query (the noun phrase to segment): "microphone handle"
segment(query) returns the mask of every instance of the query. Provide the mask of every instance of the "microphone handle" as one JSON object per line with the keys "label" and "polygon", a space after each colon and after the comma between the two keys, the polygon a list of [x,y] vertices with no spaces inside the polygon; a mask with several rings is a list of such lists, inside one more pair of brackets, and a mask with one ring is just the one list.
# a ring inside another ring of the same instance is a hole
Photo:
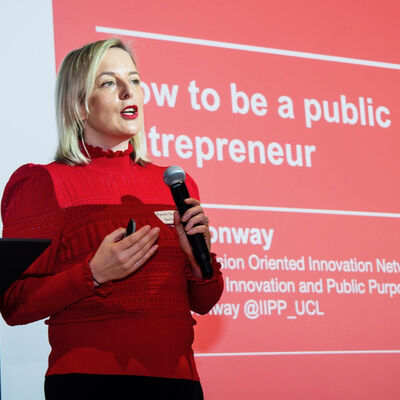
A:
{"label": "microphone handle", "polygon": [[[211,278],[213,271],[210,259],[210,255],[203,233],[197,233],[193,235],[188,234],[185,232],[192,249],[196,262],[198,263],[201,269],[202,273],[204,279]],[[194,206],[189,205],[184,202],[185,199],[190,197],[186,186],[184,182],[178,182],[170,186],[171,192],[181,218],[187,210]],[[182,221],[182,224],[185,228],[186,222]]]}

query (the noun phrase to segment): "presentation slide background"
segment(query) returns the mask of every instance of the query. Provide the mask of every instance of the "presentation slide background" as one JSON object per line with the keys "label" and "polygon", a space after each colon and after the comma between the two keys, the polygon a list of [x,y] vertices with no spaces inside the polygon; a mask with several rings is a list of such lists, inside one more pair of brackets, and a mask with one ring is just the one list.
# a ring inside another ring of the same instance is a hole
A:
{"label": "presentation slide background", "polygon": [[[56,69],[68,51],[90,41],[115,36],[95,31],[98,26],[309,53],[317,55],[311,58],[227,49],[120,35],[133,48],[142,80],[147,84],[179,86],[175,106],[157,105],[153,91],[145,110],[146,133],[153,128],[160,134],[187,135],[195,143],[195,137],[217,138],[240,139],[246,147],[248,141],[261,141],[267,147],[272,141],[284,145],[316,146],[311,167],[296,167],[257,162],[234,162],[225,146],[223,162],[215,156],[200,167],[195,154],[187,160],[176,154],[173,141],[169,148],[170,156],[152,154],[153,161],[160,165],[179,164],[195,177],[213,227],[213,248],[220,257],[242,258],[247,266],[242,270],[223,269],[225,277],[231,280],[262,282],[276,278],[283,281],[355,280],[399,283],[398,274],[357,273],[293,271],[251,270],[247,259],[302,258],[345,260],[355,257],[359,260],[399,260],[396,242],[399,230],[399,192],[393,184],[398,176],[398,137],[399,99],[397,93],[398,69],[383,68],[318,60],[318,54],[398,64],[400,56],[392,50],[399,35],[398,21],[399,7],[392,2],[336,2],[332,4],[314,2],[221,2],[148,1],[144,4],[109,1],[53,1]],[[236,319],[229,315],[197,316],[195,348],[199,370],[207,399],[231,398],[272,399],[302,398],[349,399],[398,398],[400,387],[396,374],[399,364],[399,340],[397,314],[398,296],[326,293],[299,293],[297,286],[295,293],[241,293],[226,291],[220,303],[229,312],[229,303],[241,307]],[[346,96],[346,101],[357,105],[360,97],[373,99],[374,109],[384,105],[390,112],[391,125],[386,127],[314,121],[310,129],[305,125],[304,99],[326,100],[340,102],[340,95]],[[244,115],[232,112],[231,83],[249,96],[261,93],[268,103],[266,115],[259,116],[250,111]],[[212,89],[220,96],[220,108],[208,112],[197,95],[201,110],[193,109],[187,87],[194,79],[199,90]],[[249,300],[262,301],[284,301],[288,309],[255,318],[246,317],[243,310]],[[254,244],[222,243],[220,227],[252,229]],[[279,96],[288,96],[293,102],[294,118],[282,118],[279,113]],[[294,302],[303,300],[318,308],[318,314],[295,315]],[[273,233],[270,248],[264,248],[264,239],[257,240],[263,229]],[[7,363],[2,359],[3,388],[13,378],[4,376]],[[2,328],[2,358],[6,330],[29,328]],[[354,211],[351,215],[335,214],[332,210]],[[45,133],[51,142],[55,136],[49,128]],[[383,216],[371,216],[372,212],[387,213]],[[156,150],[163,150],[159,139]],[[245,211],[236,206],[251,206]],[[15,375],[24,367],[18,364]],[[54,64],[54,58],[45,67]]]}

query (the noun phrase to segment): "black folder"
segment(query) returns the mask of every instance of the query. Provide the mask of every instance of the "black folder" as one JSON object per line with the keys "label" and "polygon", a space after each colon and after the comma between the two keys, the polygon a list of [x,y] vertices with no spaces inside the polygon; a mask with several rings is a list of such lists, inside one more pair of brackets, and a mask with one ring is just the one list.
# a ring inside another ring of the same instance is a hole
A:
{"label": "black folder", "polygon": [[0,295],[4,294],[4,293],[14,281],[18,279],[21,275],[40,255],[51,243],[51,239],[22,239],[0,238]]}

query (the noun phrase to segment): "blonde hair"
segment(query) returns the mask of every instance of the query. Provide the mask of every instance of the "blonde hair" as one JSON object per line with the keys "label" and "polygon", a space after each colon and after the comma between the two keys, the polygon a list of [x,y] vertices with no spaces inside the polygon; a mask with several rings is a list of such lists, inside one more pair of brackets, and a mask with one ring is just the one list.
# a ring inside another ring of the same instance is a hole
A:
{"label": "blonde hair", "polygon": [[[81,116],[81,110],[82,104],[89,113],[88,103],[90,95],[94,87],[95,75],[106,53],[110,48],[115,47],[125,50],[131,57],[134,63],[136,64],[132,55],[126,46],[118,39],[110,39],[90,43],[78,49],[71,51],[65,58],[62,63],[57,77],[56,88],[56,113],[59,138],[55,160],[72,165],[86,164],[90,163],[90,159],[81,152],[80,141],[84,144],[83,140],[84,128]],[[146,140],[143,126],[139,133],[130,139],[133,148],[132,159],[141,164],[150,161],[147,156]]]}

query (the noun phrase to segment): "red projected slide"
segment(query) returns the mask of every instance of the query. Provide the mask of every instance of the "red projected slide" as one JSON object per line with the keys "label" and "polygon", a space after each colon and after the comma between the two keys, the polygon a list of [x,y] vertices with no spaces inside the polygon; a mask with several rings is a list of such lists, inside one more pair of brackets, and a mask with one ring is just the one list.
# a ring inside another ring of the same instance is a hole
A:
{"label": "red projected slide", "polygon": [[57,67],[67,52],[90,41],[118,36],[131,45],[141,74],[145,96],[145,126],[148,149],[154,162],[160,165],[180,165],[196,179],[211,225],[213,247],[223,266],[225,291],[219,303],[205,316],[193,316],[198,321],[194,350],[207,399],[357,399],[398,398],[400,391],[398,376],[400,345],[399,325],[397,318],[400,295],[399,217],[399,140],[400,98],[397,92],[400,64],[400,55],[392,50],[399,33],[398,13],[383,2],[369,4],[338,1],[333,5],[294,1],[288,9],[278,2],[253,1],[246,7],[240,2],[169,2],[75,1],[53,3]]}

